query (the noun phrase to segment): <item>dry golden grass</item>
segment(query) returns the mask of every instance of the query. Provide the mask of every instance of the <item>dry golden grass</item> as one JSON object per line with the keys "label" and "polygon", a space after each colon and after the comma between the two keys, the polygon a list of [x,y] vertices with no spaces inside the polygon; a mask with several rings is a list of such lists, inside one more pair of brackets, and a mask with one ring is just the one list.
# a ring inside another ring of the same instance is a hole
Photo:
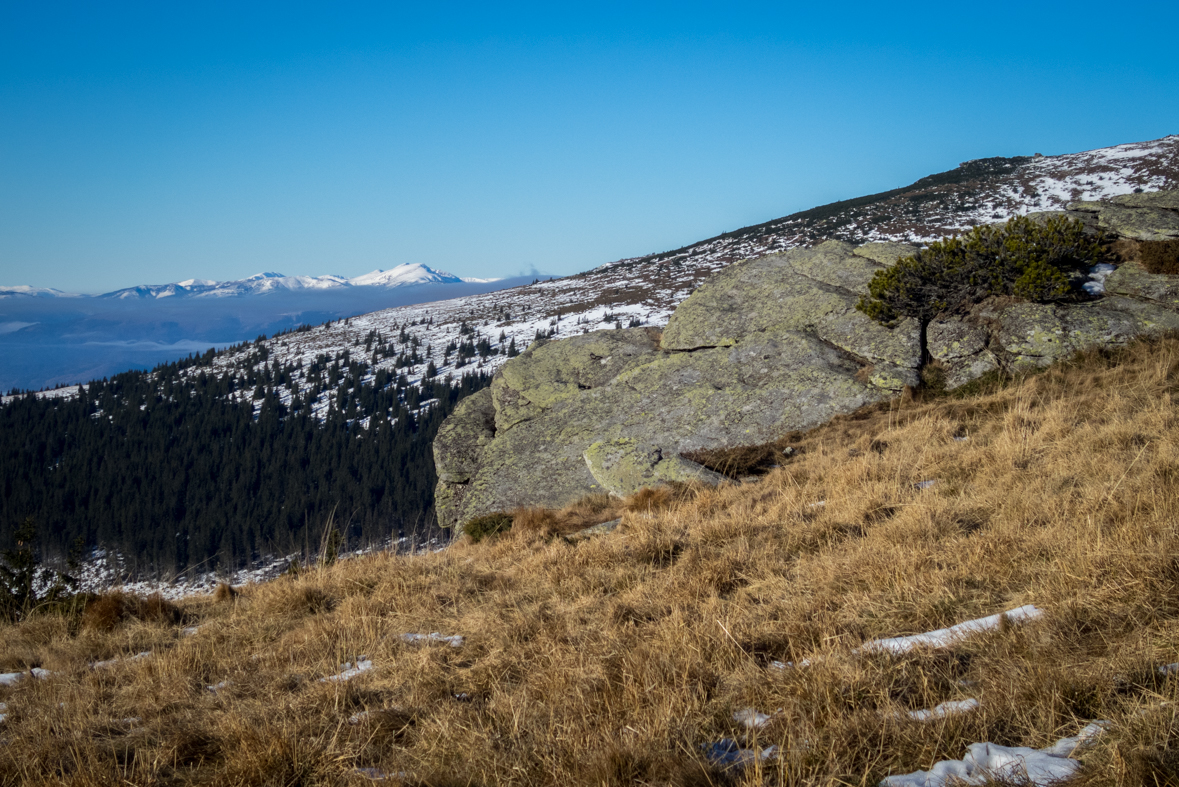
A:
{"label": "dry golden grass", "polygon": [[[1160,676],[1157,666],[1179,660],[1179,340],[1166,339],[1091,355],[977,398],[900,402],[847,417],[794,439],[800,450],[753,483],[643,493],[628,501],[588,500],[562,512],[519,512],[512,532],[474,544],[460,541],[441,553],[412,557],[368,556],[258,586],[238,588],[232,604],[194,598],[180,606],[200,630],[187,638],[168,620],[124,616],[108,629],[45,616],[0,630],[0,664],[9,670],[42,665],[56,675],[0,690],[10,716],[0,729],[0,784],[364,784],[357,768],[373,767],[421,785],[791,784],[864,785],[963,755],[973,741],[1041,747],[1097,718],[1111,720],[1110,732],[1084,758],[1084,784],[1174,784],[1179,772],[1179,676]],[[1047,612],[1042,620],[970,639],[950,651],[855,656],[852,649],[873,638],[925,631],[1032,602]],[[776,714],[749,744],[781,746],[782,757],[732,774],[705,762],[701,745],[727,737],[747,739],[732,714],[746,706]],[[969,697],[982,702],[977,712],[926,722],[902,720],[894,712]],[[557,536],[620,515],[623,525],[608,535],[573,544]],[[320,682],[362,654],[376,666],[350,681]],[[401,634],[434,632],[465,637],[463,646],[406,643]],[[144,650],[152,657],[91,670],[89,662]],[[771,662],[807,659],[808,668],[775,669]]]}

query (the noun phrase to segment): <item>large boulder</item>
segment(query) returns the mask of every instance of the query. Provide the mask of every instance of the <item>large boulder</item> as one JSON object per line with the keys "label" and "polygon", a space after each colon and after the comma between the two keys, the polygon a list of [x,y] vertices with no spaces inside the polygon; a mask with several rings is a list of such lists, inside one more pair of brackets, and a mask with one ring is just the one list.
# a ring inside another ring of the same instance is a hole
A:
{"label": "large boulder", "polygon": [[830,240],[812,249],[797,249],[732,265],[718,273],[674,311],[664,332],[662,347],[671,350],[693,350],[706,347],[731,346],[756,333],[805,332],[863,361],[869,382],[880,388],[898,391],[905,385],[916,385],[921,361],[920,325],[911,318],[890,330],[855,309],[858,299],[867,292],[868,281],[884,266],[868,255],[880,247],[891,254],[880,255],[895,262],[896,244],[867,244],[859,254],[851,244]]}
{"label": "large boulder", "polygon": [[[623,496],[649,485],[688,481],[719,482],[720,476],[683,457],[697,450],[768,442],[791,430],[809,428],[869,403],[884,400],[919,382],[924,362],[937,361],[951,389],[993,370],[1017,371],[1043,366],[1091,345],[1116,346],[1144,333],[1179,329],[1179,277],[1151,275],[1133,262],[1100,273],[1088,301],[1052,304],[1021,303],[1007,299],[980,304],[969,314],[942,317],[923,327],[910,318],[890,330],[854,309],[875,274],[918,249],[898,243],[849,244],[832,240],[813,248],[793,250],[731,265],[704,283],[674,311],[665,329],[641,328],[600,331],[553,341],[538,341],[500,369],[489,388],[467,398],[443,424],[433,445],[439,477],[436,499],[439,523],[457,528],[479,514],[523,506],[560,506],[595,490]],[[1072,205],[1066,215],[1083,219],[1090,230],[1154,240],[1179,230],[1179,191]]]}
{"label": "large boulder", "polygon": [[1179,190],[1121,195],[1106,201],[1075,202],[1067,206],[1070,214],[1094,214],[1101,229],[1119,236],[1141,241],[1155,241],[1179,238]]}
{"label": "large boulder", "polygon": [[1074,354],[1081,349],[1094,346],[1119,346],[1142,334],[1179,328],[1179,315],[1159,307],[1122,298],[1108,297],[1095,302],[1078,304],[1040,304],[1028,303],[1011,305],[997,313],[998,328],[996,338],[1006,354],[1005,367],[1016,372],[1045,366]]}
{"label": "large boulder", "polygon": [[721,477],[681,456],[695,450],[768,442],[787,431],[818,425],[837,414],[891,397],[918,380],[921,355],[919,326],[911,320],[889,330],[854,310],[873,273],[911,249],[897,244],[873,244],[858,251],[847,243],[826,243],[814,249],[800,249],[734,265],[701,286],[676,310],[664,332],[647,328],[602,331],[536,344],[501,367],[490,388],[456,410],[443,425],[434,446],[439,476],[437,507],[440,524],[455,527],[482,513],[533,505],[558,506],[597,490],[624,496],[646,485],[695,480],[716,483]]}

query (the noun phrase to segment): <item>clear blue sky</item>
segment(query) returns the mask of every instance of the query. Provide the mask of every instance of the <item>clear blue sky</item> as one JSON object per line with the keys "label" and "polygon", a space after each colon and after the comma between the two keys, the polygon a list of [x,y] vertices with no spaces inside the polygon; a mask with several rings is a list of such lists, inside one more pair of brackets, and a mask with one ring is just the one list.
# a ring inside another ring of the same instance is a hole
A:
{"label": "clear blue sky", "polygon": [[0,282],[90,292],[189,278],[234,279],[267,269],[290,274],[356,274],[415,261],[468,276],[504,276],[534,269],[561,274],[683,244],[827,202],[892,188],[983,156],[1070,152],[1179,133],[1179,3],[777,3],[530,5],[473,4],[0,3]]}

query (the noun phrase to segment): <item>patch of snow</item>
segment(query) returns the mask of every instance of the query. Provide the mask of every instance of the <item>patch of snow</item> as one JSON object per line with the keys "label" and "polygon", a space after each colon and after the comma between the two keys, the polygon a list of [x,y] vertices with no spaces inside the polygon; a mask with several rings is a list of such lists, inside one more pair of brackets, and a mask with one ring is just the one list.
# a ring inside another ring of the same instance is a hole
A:
{"label": "patch of snow", "polygon": [[974,634],[999,629],[1005,617],[1009,623],[1018,623],[1039,618],[1044,612],[1033,605],[1025,605],[1010,611],[968,621],[946,628],[920,634],[876,640],[868,642],[854,652],[890,652],[898,655],[922,647],[936,649],[948,648],[960,641]]}
{"label": "patch of snow", "polygon": [[763,749],[742,747],[736,740],[725,738],[719,741],[703,745],[704,757],[713,765],[728,769],[741,768],[750,764],[776,758],[778,754],[778,746],[770,746]]}
{"label": "patch of snow", "polygon": [[747,708],[736,711],[732,715],[733,720],[744,725],[747,729],[757,729],[763,727],[770,721],[777,716],[777,712],[774,714],[764,714],[759,712],[753,708]]}
{"label": "patch of snow", "polygon": [[[104,669],[113,666],[123,660],[120,656],[107,660],[93,662],[89,665],[93,669]],[[134,661],[151,656],[151,651],[144,651],[126,658],[127,661]]]}
{"label": "patch of snow", "polygon": [[14,685],[30,675],[35,679],[44,680],[54,675],[51,671],[39,668],[33,668],[28,671],[6,673],[0,674],[0,686],[10,686]]}
{"label": "patch of snow", "polygon": [[460,635],[444,636],[438,632],[434,632],[429,634],[411,633],[402,634],[401,639],[407,643],[416,644],[426,642],[442,642],[448,644],[452,647],[461,647],[464,643],[464,638]]}
{"label": "patch of snow", "polygon": [[1115,271],[1116,267],[1108,263],[1100,263],[1091,268],[1089,275],[1089,281],[1083,285],[1083,289],[1091,295],[1100,295],[1105,293],[1105,281],[1109,275]]}
{"label": "patch of snow", "polygon": [[914,485],[917,489],[922,490],[927,489],[933,486],[937,483],[937,479],[931,480],[925,480],[917,482]]}
{"label": "patch of snow", "polygon": [[1172,663],[1158,667],[1159,674],[1166,676],[1175,674],[1179,674],[1179,662]]}
{"label": "patch of snow", "polygon": [[211,692],[216,693],[227,688],[232,685],[232,681],[228,680],[224,680],[216,684],[209,685],[205,688]]}
{"label": "patch of snow", "polygon": [[374,666],[372,661],[366,656],[360,656],[355,663],[351,662],[346,662],[341,665],[341,670],[338,674],[321,678],[319,682],[332,682],[347,681],[367,671],[371,670]]}
{"label": "patch of snow", "polygon": [[1068,757],[1089,743],[1106,728],[1107,722],[1096,722],[1086,726],[1077,736],[1062,739],[1051,746],[1038,750],[1025,747],[1008,747],[985,742],[971,744],[963,760],[949,760],[936,763],[929,771],[916,771],[910,774],[890,776],[880,782],[880,787],[948,787],[955,784],[983,785],[997,781],[1014,782],[1041,787],[1060,783],[1074,777],[1081,766],[1079,762]]}
{"label": "patch of snow", "polygon": [[896,718],[906,718],[918,721],[926,721],[932,719],[944,718],[950,716],[963,714],[977,709],[981,705],[977,699],[972,698],[964,700],[944,702],[931,709],[897,712]]}

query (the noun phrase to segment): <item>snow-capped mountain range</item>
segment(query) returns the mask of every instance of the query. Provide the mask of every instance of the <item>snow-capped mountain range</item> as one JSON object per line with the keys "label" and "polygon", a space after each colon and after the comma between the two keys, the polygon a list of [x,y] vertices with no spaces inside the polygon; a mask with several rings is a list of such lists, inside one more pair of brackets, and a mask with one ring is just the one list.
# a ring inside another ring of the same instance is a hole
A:
{"label": "snow-capped mountain range", "polygon": [[[465,278],[430,268],[422,263],[400,265],[388,270],[377,270],[351,278],[333,275],[317,276],[289,276],[273,272],[263,272],[235,281],[218,281],[195,279],[160,285],[142,285],[121,289],[93,297],[112,299],[151,299],[197,297],[237,297],[280,292],[327,290],[354,287],[397,287],[427,284],[472,283],[490,283],[495,279]],[[0,286],[0,297],[90,297],[48,288],[41,288],[20,285],[16,286]]]}

